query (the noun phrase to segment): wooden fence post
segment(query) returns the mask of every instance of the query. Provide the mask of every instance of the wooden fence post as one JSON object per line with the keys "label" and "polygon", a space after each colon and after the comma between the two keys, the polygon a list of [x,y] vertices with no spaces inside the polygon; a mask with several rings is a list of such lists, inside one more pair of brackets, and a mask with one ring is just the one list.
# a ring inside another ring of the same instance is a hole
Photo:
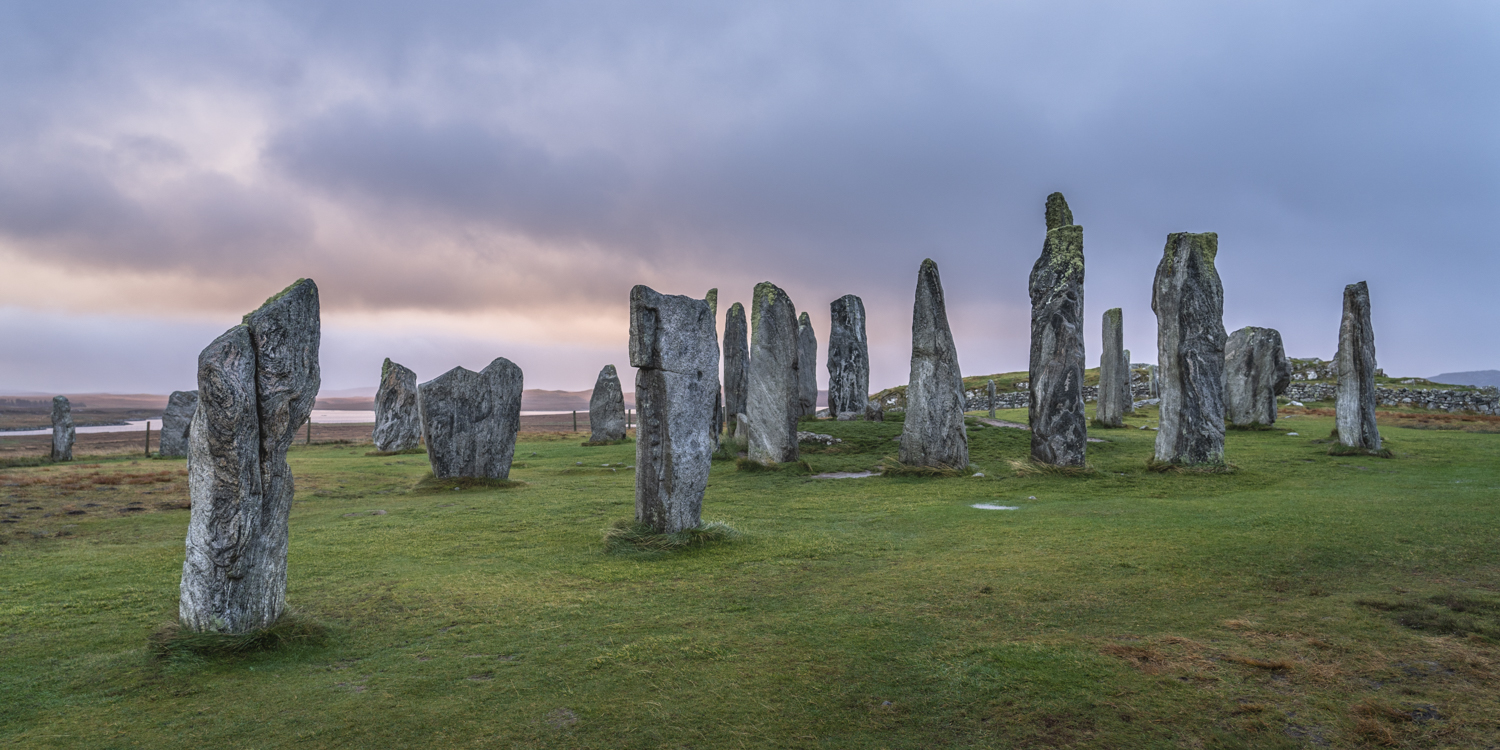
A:
{"label": "wooden fence post", "polygon": [[146,429],[145,432],[145,456],[149,458],[150,454],[150,437],[151,429],[149,421],[148,419],[145,424]]}

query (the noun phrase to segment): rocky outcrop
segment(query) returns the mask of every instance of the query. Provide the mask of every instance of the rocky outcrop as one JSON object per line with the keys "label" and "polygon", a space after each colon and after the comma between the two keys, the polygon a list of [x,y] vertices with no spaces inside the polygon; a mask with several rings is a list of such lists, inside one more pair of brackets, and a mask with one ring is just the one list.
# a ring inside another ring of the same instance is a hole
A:
{"label": "rocky outcrop", "polygon": [[1375,388],[1376,366],[1376,352],[1370,313],[1370,301],[1366,281],[1345,286],[1338,350],[1335,357],[1338,380],[1335,403],[1338,438],[1343,446],[1374,452],[1381,450],[1381,440],[1375,418],[1376,394]]}
{"label": "rocky outcrop", "polygon": [[51,461],[71,461],[73,457],[73,449],[75,441],[75,427],[71,415],[71,403],[65,396],[58,395],[53,398],[51,414],[51,422],[53,431],[50,457]]}
{"label": "rocky outcrop", "polygon": [[1103,317],[1102,339],[1096,420],[1103,427],[1122,427],[1124,415],[1132,403],[1129,379],[1129,361],[1123,343],[1122,309],[1116,308],[1107,310]]}
{"label": "rocky outcrop", "polygon": [[1284,352],[1281,336],[1274,328],[1245,327],[1229,335],[1225,350],[1225,403],[1227,424],[1243,428],[1274,425],[1277,414],[1276,397],[1284,392],[1291,382],[1291,366]]}
{"label": "rocky outcrop", "polygon": [[386,358],[382,366],[380,383],[375,400],[375,425],[372,438],[377,451],[394,452],[416,448],[421,440],[421,419],[416,374],[411,370]]}
{"label": "rocky outcrop", "polygon": [[772,464],[797,460],[799,455],[796,437],[796,425],[801,414],[800,385],[798,378],[798,321],[794,305],[784,291],[770,282],[762,282],[755,287],[751,308],[752,319],[747,404],[746,413],[750,421],[748,458],[764,464]]}
{"label": "rocky outcrop", "polygon": [[804,312],[799,316],[797,334],[798,349],[797,362],[798,395],[801,416],[814,415],[817,410],[818,386],[816,377],[817,341],[808,313]]}
{"label": "rocky outcrop", "polygon": [[915,296],[912,329],[912,350],[905,419],[900,445],[900,462],[910,465],[967,469],[969,459],[964,420],[964,391],[956,350],[946,314],[946,307],[937,264],[926,258],[920,266]]}
{"label": "rocky outcrop", "polygon": [[869,361],[865,311],[861,298],[851,294],[833,301],[830,306],[831,318],[829,337],[827,367],[829,374],[828,401],[829,412],[836,415],[845,412],[863,413],[868,402],[869,386]]}
{"label": "rocky outcrop", "polygon": [[1061,193],[1054,193],[1047,198],[1046,215],[1048,227],[1043,249],[1028,280],[1032,307],[1031,324],[1029,421],[1031,429],[1031,459],[1039,463],[1058,466],[1084,466],[1087,430],[1082,392],[1084,364],[1083,317],[1084,256],[1082,228],[1071,223],[1072,215]]}
{"label": "rocky outcrop", "polygon": [[186,457],[189,451],[189,438],[192,420],[198,404],[198,390],[190,391],[174,391],[169,397],[167,405],[163,413],[158,454],[164,457]]}
{"label": "rocky outcrop", "polygon": [[1223,290],[1216,268],[1217,234],[1174,233],[1169,236],[1154,279],[1152,307],[1158,318],[1158,344],[1160,419],[1155,445],[1155,458],[1158,462],[1187,465],[1221,465],[1224,461],[1224,349],[1227,337],[1222,323]]}
{"label": "rocky outcrop", "polygon": [[604,366],[599,373],[590,398],[589,409],[590,427],[591,431],[590,442],[600,443],[624,440],[627,432],[626,415],[622,387],[615,366],[610,364]]}
{"label": "rocky outcrop", "polygon": [[[732,419],[745,412],[747,407],[749,351],[748,346],[748,332],[745,311],[740,302],[734,302],[727,311],[723,336],[723,386],[724,412]],[[737,435],[739,430],[737,425],[730,425],[729,432]]]}
{"label": "rocky outcrop", "polygon": [[434,477],[439,479],[464,478],[507,479],[512,464],[519,425],[524,377],[520,367],[501,356],[477,373],[462,367],[457,367],[419,386],[423,436]]}

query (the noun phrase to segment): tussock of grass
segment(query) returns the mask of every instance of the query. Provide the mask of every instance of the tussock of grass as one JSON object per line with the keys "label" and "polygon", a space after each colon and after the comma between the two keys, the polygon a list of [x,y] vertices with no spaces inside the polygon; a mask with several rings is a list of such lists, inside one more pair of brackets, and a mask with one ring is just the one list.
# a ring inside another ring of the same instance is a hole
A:
{"label": "tussock of grass", "polygon": [[379,451],[379,450],[367,452],[364,455],[368,457],[382,457],[402,455],[413,455],[418,454],[423,455],[427,455],[427,450],[423,445],[396,451]]}
{"label": "tussock of grass", "polygon": [[1098,473],[1095,468],[1087,464],[1081,467],[1071,466],[1059,466],[1039,463],[1028,459],[1010,460],[1008,463],[1018,476],[1022,477],[1045,476],[1090,476]]}
{"label": "tussock of grass", "polygon": [[1158,461],[1154,457],[1147,460],[1146,465],[1148,470],[1159,473],[1204,474],[1217,474],[1224,475],[1236,473],[1239,469],[1237,465],[1227,462],[1219,464],[1180,464]]}
{"label": "tussock of grass", "polygon": [[695,528],[673,533],[659,533],[647,526],[632,519],[620,519],[604,531],[603,539],[607,553],[655,552],[669,552],[733,541],[741,537],[741,533],[722,522],[708,522]]}
{"label": "tussock of grass", "polygon": [[13,457],[9,458],[0,458],[0,468],[27,467],[33,467],[51,465],[56,463],[49,457]]}
{"label": "tussock of grass", "polygon": [[183,628],[179,622],[165,623],[148,637],[148,649],[157,659],[169,659],[187,656],[208,657],[228,657],[279,649],[297,645],[320,645],[327,641],[328,628],[307,616],[288,611],[276,623],[265,629],[243,633],[196,632]]}
{"label": "tussock of grass", "polygon": [[525,482],[505,479],[499,479],[464,477],[438,479],[430,471],[425,477],[417,482],[409,491],[413,494],[422,494],[443,491],[484,489],[513,489],[527,486]]}
{"label": "tussock of grass", "polygon": [[968,466],[962,469],[944,466],[940,467],[922,466],[905,464],[892,457],[886,457],[877,467],[877,472],[887,477],[944,478],[964,477],[969,475]]}
{"label": "tussock of grass", "polygon": [[1357,599],[1356,603],[1391,615],[1397,624],[1410,629],[1437,635],[1476,636],[1492,641],[1500,641],[1500,601],[1471,593],[1445,593],[1432,596],[1395,601],[1364,599]]}

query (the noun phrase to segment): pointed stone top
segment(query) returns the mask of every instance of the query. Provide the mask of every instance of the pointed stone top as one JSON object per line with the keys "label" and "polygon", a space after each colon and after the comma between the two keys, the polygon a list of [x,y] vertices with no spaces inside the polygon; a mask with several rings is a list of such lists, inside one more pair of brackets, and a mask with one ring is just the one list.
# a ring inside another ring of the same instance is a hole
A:
{"label": "pointed stone top", "polygon": [[919,274],[933,273],[937,273],[937,264],[932,259],[928,258],[924,259],[919,269]]}
{"label": "pointed stone top", "polygon": [[1209,268],[1215,268],[1215,264],[1217,252],[1217,234],[1213,232],[1205,233],[1175,233],[1169,234],[1164,254],[1164,261],[1170,264],[1174,264],[1177,253],[1182,250],[1192,256],[1194,249],[1198,255]]}
{"label": "pointed stone top", "polygon": [[811,325],[809,313],[803,311],[800,315],[798,323],[799,327],[806,327]]}
{"label": "pointed stone top", "polygon": [[294,293],[311,294],[315,300],[317,296],[317,285],[310,279],[304,278],[296,281],[278,293],[270,297],[256,310],[243,316],[241,324],[248,324],[252,316],[270,307],[275,303]]}
{"label": "pointed stone top", "polygon": [[759,283],[755,286],[751,314],[751,321],[752,327],[758,329],[760,325],[759,317],[762,309],[782,301],[790,302],[788,295],[772,282],[765,281]]}
{"label": "pointed stone top", "polygon": [[734,302],[728,309],[726,316],[729,317],[737,317],[744,318],[744,306],[739,302]]}
{"label": "pointed stone top", "polygon": [[607,364],[600,370],[599,379],[611,378],[618,379],[617,371],[613,364]]}
{"label": "pointed stone top", "polygon": [[708,303],[711,316],[717,316],[717,302],[718,292],[717,288],[712,288],[707,292],[705,299]]}
{"label": "pointed stone top", "polygon": [[1062,193],[1054,192],[1047,197],[1045,210],[1046,226],[1049,231],[1061,227],[1074,224],[1072,213]]}

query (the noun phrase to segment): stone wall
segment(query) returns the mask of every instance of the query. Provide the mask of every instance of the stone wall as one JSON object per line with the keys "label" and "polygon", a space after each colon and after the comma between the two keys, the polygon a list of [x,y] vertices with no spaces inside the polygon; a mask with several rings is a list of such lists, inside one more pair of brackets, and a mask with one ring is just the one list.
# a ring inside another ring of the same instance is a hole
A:
{"label": "stone wall", "polygon": [[[1483,414],[1500,414],[1500,394],[1493,391],[1466,391],[1446,389],[1414,389],[1377,386],[1376,391],[1377,404],[1381,406],[1419,408],[1452,412],[1471,411]],[[1305,383],[1293,382],[1282,396],[1301,402],[1334,401],[1337,386],[1333,383]]]}

